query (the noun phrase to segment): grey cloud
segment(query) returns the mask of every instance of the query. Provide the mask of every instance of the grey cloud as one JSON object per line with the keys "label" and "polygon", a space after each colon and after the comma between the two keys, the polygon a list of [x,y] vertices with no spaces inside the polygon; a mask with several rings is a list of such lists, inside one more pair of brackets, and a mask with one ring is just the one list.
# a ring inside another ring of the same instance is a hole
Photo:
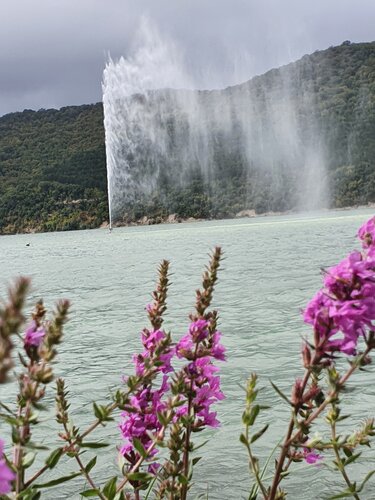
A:
{"label": "grey cloud", "polygon": [[184,54],[187,66],[197,86],[221,87],[245,80],[270,68],[296,59],[306,53],[340,43],[347,38],[353,41],[370,41],[375,39],[375,3],[371,0],[317,0],[315,2],[296,0],[60,0],[0,0],[0,114],[25,108],[56,107],[97,101],[101,99],[101,75],[108,52],[114,57],[129,54],[141,16],[146,15],[154,21],[161,33],[175,40]]}

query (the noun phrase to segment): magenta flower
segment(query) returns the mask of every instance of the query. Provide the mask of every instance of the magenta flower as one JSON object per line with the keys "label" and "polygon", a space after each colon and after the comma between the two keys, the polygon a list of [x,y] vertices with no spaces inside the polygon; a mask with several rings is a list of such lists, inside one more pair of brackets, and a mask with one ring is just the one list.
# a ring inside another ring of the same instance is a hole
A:
{"label": "magenta flower", "polygon": [[[210,355],[217,360],[225,361],[225,347],[220,343],[222,334],[218,331],[215,331],[210,337],[209,342],[208,340],[209,333],[208,326],[208,322],[205,320],[198,320],[191,323],[189,327],[189,333],[182,337],[176,346],[176,353],[178,358],[194,359],[194,357],[198,357]],[[205,340],[208,341],[207,343],[201,342]]]}
{"label": "magenta flower", "polygon": [[[147,367],[151,363],[153,371],[164,374],[159,389],[148,383],[131,396],[129,408],[121,413],[120,429],[125,442],[120,451],[131,467],[136,463],[140,456],[134,445],[134,438],[138,439],[146,450],[153,444],[152,436],[158,433],[162,427],[157,414],[166,409],[166,404],[163,399],[169,389],[167,372],[172,371],[171,360],[174,354],[174,349],[169,346],[162,347],[167,338],[166,333],[161,330],[150,330],[145,329],[140,336],[145,350],[140,354],[134,354],[133,359],[136,375],[140,377],[145,376]],[[156,462],[151,462],[148,467],[149,473],[155,473],[160,465]],[[152,459],[157,453],[157,449],[154,448],[148,457]],[[156,359],[158,363],[154,365]]]}
{"label": "magenta flower", "polygon": [[4,442],[0,439],[0,495],[5,495],[11,491],[11,482],[15,479],[15,475],[13,471],[9,467],[6,462],[4,458],[4,451],[3,453],[4,446]]}
{"label": "magenta flower", "polygon": [[186,334],[186,335],[182,337],[176,346],[176,351],[177,357],[182,358],[193,357],[194,345],[193,341],[190,335],[191,334]]}
{"label": "magenta flower", "polygon": [[[196,419],[194,424],[197,428],[206,426],[215,427],[219,427],[219,422],[216,417],[218,413],[211,411],[211,406],[225,397],[220,388],[220,377],[215,374],[219,371],[219,368],[213,364],[212,360],[215,359],[225,361],[225,347],[220,343],[221,337],[221,333],[217,331],[210,334],[209,326],[209,322],[200,318],[189,325],[189,333],[184,336],[178,343],[176,347],[176,353],[178,357],[187,359],[190,362],[184,367],[186,387],[191,388],[188,392],[192,392],[194,395],[192,402]],[[188,411],[186,398],[186,405],[181,407],[177,413],[181,416],[186,415]]]}
{"label": "magenta flower", "polygon": [[322,357],[330,356],[337,351],[347,355],[355,355],[359,338],[365,336],[366,332],[374,327],[375,321],[375,261],[369,254],[375,247],[375,217],[362,226],[359,232],[359,236],[364,242],[364,247],[369,250],[363,254],[357,251],[353,251],[337,265],[329,268],[324,277],[324,287],[313,298],[308,304],[304,312],[304,321],[313,326],[317,353]]}
{"label": "magenta flower", "polygon": [[[138,439],[146,450],[152,445],[153,441],[151,436],[161,430],[162,426],[158,418],[158,413],[166,409],[166,404],[162,399],[169,386],[167,382],[167,376],[164,376],[161,387],[156,390],[152,390],[149,386],[141,390],[131,398],[131,404],[129,410],[121,412],[122,420],[120,424],[120,429],[125,442],[120,451],[127,461],[133,466],[140,457],[134,446],[134,438]],[[156,471],[159,465],[155,461],[149,465],[149,471]],[[149,455],[150,458],[154,457],[158,451],[154,448]]]}
{"label": "magenta flower", "polygon": [[217,360],[224,361],[226,360],[225,353],[226,349],[225,348],[220,342],[222,334],[218,331],[215,331],[215,332],[212,337],[212,342],[211,353],[213,357]]}
{"label": "magenta flower", "polygon": [[308,448],[304,448],[304,457],[305,461],[309,464],[318,464],[320,460],[324,459],[323,455],[318,454],[317,452]]}
{"label": "magenta flower", "polygon": [[[145,349],[141,354],[133,354],[133,362],[135,366],[137,376],[143,376],[145,369],[145,364],[146,360],[153,356],[156,350],[160,347],[162,342],[166,340],[166,335],[164,331],[160,330],[156,330],[150,331],[146,329],[141,333],[141,339]],[[166,349],[159,356],[160,365],[159,370],[163,373],[167,373],[173,370],[171,365],[171,361],[175,352],[173,348]]]}
{"label": "magenta flower", "polygon": [[189,324],[189,334],[191,337],[194,343],[197,343],[207,338],[209,334],[209,330],[208,329],[209,325],[208,321],[207,321],[203,319],[199,319]]}
{"label": "magenta flower", "polygon": [[45,331],[43,327],[38,327],[35,321],[33,320],[30,325],[25,332],[24,341],[24,342],[26,346],[30,346],[39,347],[43,341],[46,332]]}

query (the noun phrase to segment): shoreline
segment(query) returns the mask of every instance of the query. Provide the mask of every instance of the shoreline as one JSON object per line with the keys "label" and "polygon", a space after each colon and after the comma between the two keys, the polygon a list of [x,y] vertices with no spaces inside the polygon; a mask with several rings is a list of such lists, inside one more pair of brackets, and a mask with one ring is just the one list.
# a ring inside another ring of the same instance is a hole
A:
{"label": "shoreline", "polygon": [[[366,205],[359,205],[335,208],[323,208],[303,211],[297,210],[277,211],[279,212],[271,211],[257,214],[254,210],[243,210],[232,216],[217,218],[196,218],[192,217],[186,218],[179,217],[175,214],[170,214],[166,217],[163,218],[159,216],[154,218],[145,216],[137,221],[127,223],[125,222],[116,222],[112,224],[112,229],[120,227],[133,227],[170,224],[191,223],[198,222],[241,219],[252,219],[268,217],[276,217],[281,216],[319,211],[323,212],[340,211],[345,212],[345,211],[375,208],[375,203],[369,203]],[[104,221],[97,229],[109,229],[109,221]]]}
{"label": "shoreline", "polygon": [[[164,225],[212,221],[250,219],[260,219],[270,217],[276,217],[295,214],[321,212],[343,212],[353,210],[358,210],[375,209],[375,203],[371,202],[366,205],[359,205],[335,208],[323,208],[303,211],[297,210],[292,210],[275,212],[273,211],[257,214],[254,210],[243,210],[232,216],[217,218],[196,218],[192,217],[186,218],[179,217],[175,214],[171,214],[164,218],[160,217],[153,218],[145,216],[137,221],[127,223],[123,222],[115,222],[112,226],[113,229],[123,227],[138,227],[156,225]],[[109,221],[103,221],[99,226],[88,228],[74,229],[55,231],[45,231],[34,228],[28,228],[22,231],[9,233],[0,233],[0,236],[26,235],[59,232],[64,232],[81,231],[93,229],[102,229],[109,230]]]}

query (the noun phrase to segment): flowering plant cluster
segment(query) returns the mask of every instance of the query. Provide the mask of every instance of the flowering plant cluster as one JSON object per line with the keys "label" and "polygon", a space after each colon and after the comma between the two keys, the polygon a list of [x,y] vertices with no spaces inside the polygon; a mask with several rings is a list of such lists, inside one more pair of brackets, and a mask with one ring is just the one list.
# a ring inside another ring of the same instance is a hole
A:
{"label": "flowering plant cluster", "polygon": [[[57,447],[41,462],[39,453],[43,448],[35,440],[40,411],[44,409],[46,391],[54,378],[53,367],[70,303],[61,300],[49,320],[42,302],[38,302],[26,327],[23,312],[29,281],[20,279],[9,292],[8,302],[0,306],[0,384],[16,380],[18,387],[17,399],[14,406],[0,402],[0,419],[11,426],[12,457],[0,439],[0,497],[5,499],[38,500],[46,489],[80,477],[85,478],[85,488],[79,495],[107,500],[126,500],[155,499],[186,500],[191,489],[194,468],[201,458],[195,452],[202,446],[194,441],[207,427],[216,428],[219,424],[215,405],[225,397],[221,389],[219,366],[226,359],[218,324],[218,312],[210,309],[221,257],[221,249],[217,247],[203,276],[202,287],[196,293],[195,309],[190,316],[185,335],[177,341],[163,327],[163,316],[167,309],[169,262],[163,261],[159,267],[157,284],[146,310],[150,325],[141,332],[141,351],[132,356],[134,374],[124,377],[122,385],[105,404],[93,403],[93,422],[82,430],[72,422],[68,394],[64,379],[57,379],[55,391],[56,419],[61,428]],[[348,416],[342,414],[341,402],[348,380],[358,370],[365,370],[371,362],[370,355],[375,346],[375,216],[360,228],[358,235],[362,243],[362,251],[353,251],[340,263],[324,272],[323,285],[303,311],[304,321],[313,329],[302,345],[303,376],[295,380],[288,396],[272,382],[273,389],[290,408],[290,418],[286,434],[273,451],[278,451],[273,472],[269,471],[273,453],[262,467],[253,447],[269,429],[268,424],[258,428],[258,415],[269,407],[258,403],[259,393],[256,373],[250,376],[245,389],[246,401],[242,419],[244,430],[239,439],[247,449],[250,474],[255,478],[248,500],[275,500],[287,497],[281,483],[293,470],[293,463],[304,462],[312,466],[327,465],[331,454],[334,469],[340,472],[346,489],[331,498],[359,498],[374,471],[368,472],[360,482],[350,480],[350,466],[360,458],[362,446],[368,446],[375,433],[373,418],[367,419],[352,433],[339,433],[339,423]],[[120,473],[103,483],[96,475],[97,450],[109,445],[91,437],[96,429],[115,421],[123,441],[118,448]],[[42,481],[63,460],[76,462],[79,471]],[[313,433],[318,418],[323,416],[329,430],[329,437]],[[349,360],[348,369],[340,374],[341,358]],[[13,353],[16,349],[18,353],[19,365]],[[90,450],[94,455],[86,459]]]}
{"label": "flowering plant cluster", "polygon": [[[125,442],[121,452],[127,464],[126,474],[134,488],[135,497],[139,498],[139,490],[146,488],[152,480],[157,497],[185,498],[190,487],[193,461],[189,459],[194,447],[191,439],[192,433],[203,430],[206,426],[215,427],[219,425],[216,412],[212,410],[212,405],[224,398],[220,385],[219,368],[213,363],[217,360],[225,361],[225,349],[220,342],[221,334],[217,329],[217,311],[208,311],[211,302],[222,250],[216,248],[207,271],[204,273],[202,290],[198,290],[195,311],[191,316],[187,334],[176,344],[172,343],[171,336],[162,329],[163,320],[162,315],[166,308],[168,262],[163,262],[159,271],[159,284],[153,295],[153,302],[146,307],[152,329],[144,329],[141,335],[141,339],[144,349],[142,353],[133,355],[136,376],[144,377],[146,370],[153,366],[153,377],[148,379],[132,396],[129,403],[124,409],[120,426]],[[165,457],[163,462],[159,457],[160,446],[169,448],[169,458]],[[142,462],[148,463],[147,472],[139,472]],[[178,370],[175,365],[183,363]]]}
{"label": "flowering plant cluster", "polygon": [[[280,483],[290,472],[292,463],[304,460],[309,464],[327,464],[328,452],[333,452],[333,467],[340,472],[346,485],[346,490],[331,498],[352,497],[358,499],[366,484],[375,471],[370,471],[359,484],[349,479],[348,466],[356,461],[362,453],[355,448],[369,445],[370,439],[375,433],[373,418],[365,420],[360,428],[348,435],[338,434],[338,423],[348,417],[342,414],[340,400],[348,380],[357,369],[362,370],[371,362],[370,353],[375,346],[375,216],[359,229],[358,236],[362,243],[363,251],[353,251],[337,265],[325,270],[323,276],[323,286],[310,301],[303,312],[303,320],[312,327],[313,335],[305,340],[302,349],[302,359],[305,372],[302,378],[298,378],[293,385],[290,398],[272,383],[277,393],[291,407],[291,416],[287,432],[282,444],[270,486],[263,479],[267,466],[261,471],[251,445],[265,433],[268,425],[253,435],[250,431],[260,410],[265,407],[254,404],[258,393],[256,386],[256,375],[252,375],[248,383],[246,394],[247,406],[242,418],[246,430],[241,436],[241,440],[248,450],[250,469],[256,480],[249,497],[255,499],[260,491],[265,500],[284,499],[287,493],[280,488]],[[312,427],[322,415],[330,428],[330,439],[312,434]],[[338,361],[343,357],[349,359],[349,368],[343,373],[339,374]]]}
{"label": "flowering plant cluster", "polygon": [[[9,302],[0,308],[0,384],[12,380],[9,374],[15,366],[12,352],[17,346],[22,369],[16,375],[19,391],[15,410],[1,402],[0,418],[11,425],[13,460],[6,456],[0,440],[0,495],[5,498],[13,497],[25,500],[37,500],[44,490],[80,476],[84,477],[89,488],[81,492],[82,497],[97,497],[108,500],[139,499],[143,490],[153,491],[158,498],[186,498],[191,483],[193,466],[198,459],[191,456],[195,448],[190,436],[208,426],[216,427],[220,424],[212,405],[223,399],[216,361],[225,359],[224,348],[220,342],[221,334],[216,328],[217,311],[209,311],[221,255],[221,248],[216,248],[203,279],[202,289],[198,290],[195,311],[191,316],[187,334],[177,343],[173,342],[170,334],[163,329],[163,315],[167,308],[168,274],[169,262],[163,261],[160,266],[158,283],[151,303],[146,308],[151,326],[141,332],[142,352],[133,355],[134,374],[124,379],[124,386],[119,389],[108,404],[93,403],[94,422],[84,431],[72,423],[67,390],[63,379],[56,379],[56,420],[62,427],[59,446],[53,450],[41,466],[27,476],[27,469],[32,466],[41,447],[32,440],[39,420],[37,410],[44,409],[40,401],[44,399],[47,386],[53,379],[52,363],[57,353],[56,348],[62,339],[63,326],[66,321],[69,305],[67,301],[59,302],[51,320],[46,320],[46,312],[42,302],[38,302],[23,335],[19,333],[25,321],[23,309],[29,286],[28,280],[22,278],[9,293]],[[82,455],[89,449],[105,448],[108,444],[100,441],[88,441],[88,437],[100,426],[114,420],[115,411],[121,411],[119,428],[123,437],[123,444],[119,448],[122,475],[113,477],[101,487],[92,475],[98,457],[94,456],[87,462]],[[79,471],[41,483],[40,478],[56,467],[62,458],[76,460]]]}

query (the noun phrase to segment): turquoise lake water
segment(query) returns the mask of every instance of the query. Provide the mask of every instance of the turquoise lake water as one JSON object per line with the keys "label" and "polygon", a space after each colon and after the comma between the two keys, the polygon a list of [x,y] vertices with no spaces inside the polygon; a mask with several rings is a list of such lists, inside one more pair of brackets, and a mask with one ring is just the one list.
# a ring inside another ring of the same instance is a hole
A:
{"label": "turquoise lake water", "polygon": [[[214,301],[220,315],[220,326],[227,349],[228,362],[222,365],[222,386],[227,398],[217,408],[222,427],[206,434],[212,438],[203,450],[204,457],[196,474],[195,494],[208,491],[209,499],[245,499],[250,483],[245,450],[239,442],[244,394],[240,387],[252,371],[256,371],[263,387],[262,400],[273,407],[259,417],[259,424],[270,423],[270,429],[255,448],[260,458],[266,457],[286,428],[288,408],[274,393],[269,383],[270,378],[288,393],[292,381],[299,375],[301,337],[310,331],[301,319],[300,311],[322,283],[320,269],[334,264],[359,245],[355,237],[358,227],[374,213],[369,209],[352,211],[335,211],[283,216],[116,229],[110,234],[105,230],[97,230],[10,236],[0,236],[0,292],[2,297],[12,278],[22,275],[31,276],[33,285],[30,304],[42,296],[49,307],[56,299],[69,298],[72,303],[71,319],[66,327],[65,341],[60,348],[55,372],[66,379],[70,391],[72,414],[77,425],[84,425],[92,421],[91,403],[94,398],[102,402],[110,390],[120,385],[122,375],[132,373],[131,354],[140,349],[139,333],[147,323],[144,309],[154,285],[158,263],[164,258],[170,259],[172,276],[165,325],[177,339],[185,332],[197,288],[211,248],[216,245],[223,246],[224,258]],[[345,488],[339,477],[325,468],[296,464],[296,475],[284,482],[291,499],[299,500],[321,498]],[[375,413],[375,377],[373,368],[369,373],[357,374],[349,386],[359,389],[346,395],[346,401],[355,422]],[[94,475],[109,477],[116,471],[116,447],[120,442],[119,432],[114,422],[98,434],[114,445],[105,450]],[[76,480],[47,494],[44,498],[77,498],[85,483]],[[57,426],[47,419],[41,426],[40,440],[49,445],[56,441],[51,437]],[[9,400],[14,395],[11,385],[1,387],[1,398]],[[375,481],[361,498],[375,499]],[[367,471],[375,461],[371,453],[363,454]],[[355,466],[352,477],[360,479],[364,473],[363,467]],[[74,461],[63,462],[64,472],[75,471]],[[52,386],[47,395],[47,401],[53,401]],[[205,440],[202,433],[197,439]]]}

